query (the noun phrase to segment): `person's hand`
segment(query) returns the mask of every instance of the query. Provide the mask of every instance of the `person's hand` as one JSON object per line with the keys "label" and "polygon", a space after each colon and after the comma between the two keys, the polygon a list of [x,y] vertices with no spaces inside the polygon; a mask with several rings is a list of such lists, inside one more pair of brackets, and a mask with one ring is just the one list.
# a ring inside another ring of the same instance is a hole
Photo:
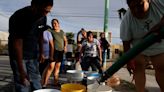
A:
{"label": "person's hand", "polygon": [[100,59],[100,65],[102,65],[102,57],[98,58]]}
{"label": "person's hand", "polygon": [[135,69],[135,62],[136,61],[132,60],[128,62],[127,65],[127,69],[130,75],[134,73],[133,72]]}
{"label": "person's hand", "polygon": [[45,61],[45,58],[43,54],[40,54],[39,57],[39,62],[42,63]]}
{"label": "person's hand", "polygon": [[67,47],[64,47],[64,53],[68,52],[67,51]]}
{"label": "person's hand", "polygon": [[29,86],[30,84],[29,78],[28,77],[26,73],[22,72],[20,74],[20,80],[21,84],[25,86]]}
{"label": "person's hand", "polygon": [[55,58],[51,57],[49,58],[50,62],[53,62],[55,60],[53,59]]}

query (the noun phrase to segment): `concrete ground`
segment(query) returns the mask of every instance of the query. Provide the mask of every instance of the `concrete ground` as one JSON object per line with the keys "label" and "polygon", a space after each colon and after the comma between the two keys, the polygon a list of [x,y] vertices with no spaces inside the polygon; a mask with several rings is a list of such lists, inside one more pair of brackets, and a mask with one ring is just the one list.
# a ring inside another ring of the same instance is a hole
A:
{"label": "concrete ground", "polygon": [[[13,77],[9,62],[9,60],[8,56],[0,56],[0,92],[14,92],[13,80],[12,79]],[[154,71],[152,70],[147,70],[147,73],[146,78],[147,76],[146,88],[148,91],[149,92],[160,92],[159,87],[156,82],[155,80],[154,73],[153,75]],[[121,83],[129,83],[131,82],[131,78],[128,73],[126,69],[127,68],[121,68],[115,75],[119,76],[121,80],[125,81]],[[131,91],[127,90],[128,91],[124,91],[125,92],[133,92],[135,91]],[[120,90],[117,92],[124,92],[122,91]],[[110,64],[109,62],[106,64]],[[148,73],[152,72],[151,73],[151,74]],[[132,85],[131,83],[130,85]],[[127,85],[126,86],[127,88]]]}

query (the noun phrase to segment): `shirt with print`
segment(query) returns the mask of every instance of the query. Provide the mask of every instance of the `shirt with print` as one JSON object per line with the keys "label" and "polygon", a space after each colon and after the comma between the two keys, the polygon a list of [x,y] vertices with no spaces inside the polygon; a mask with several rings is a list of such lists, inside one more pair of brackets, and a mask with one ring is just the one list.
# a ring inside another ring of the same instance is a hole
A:
{"label": "shirt with print", "polygon": [[99,45],[100,47],[100,44],[98,40],[94,38],[93,42],[89,43],[88,41],[84,41],[82,44],[82,46],[84,49],[84,54],[83,52],[84,56],[85,57],[94,57],[98,56],[98,49],[97,51],[98,47]]}
{"label": "shirt with print", "polygon": [[[123,41],[128,41],[132,40],[132,46],[133,46],[140,42],[145,34],[155,25],[160,22],[161,19],[164,14],[164,0],[151,0],[150,5],[149,13],[147,17],[148,18],[142,19],[137,19],[134,17],[133,16],[130,12],[130,10],[128,10],[124,17],[124,19],[122,21],[120,28],[120,37],[122,40]],[[160,41],[162,42],[158,42],[154,44],[142,52],[142,54],[149,56],[151,56],[159,54],[164,53],[164,40]]]}

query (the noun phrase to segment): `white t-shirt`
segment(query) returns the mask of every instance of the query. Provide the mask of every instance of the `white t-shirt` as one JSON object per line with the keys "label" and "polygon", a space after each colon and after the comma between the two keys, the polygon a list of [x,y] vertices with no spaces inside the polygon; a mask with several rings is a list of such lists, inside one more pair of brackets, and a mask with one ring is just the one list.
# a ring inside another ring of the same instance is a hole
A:
{"label": "white t-shirt", "polygon": [[100,46],[100,44],[98,40],[96,39],[94,39],[92,43],[87,42],[89,41],[85,41],[82,43],[82,47],[84,47],[84,57],[88,57],[86,56],[90,57],[94,57],[98,56],[98,53],[97,46]]}
{"label": "white t-shirt", "polygon": [[49,44],[50,40],[54,40],[53,39],[51,32],[50,32],[46,30],[46,31],[43,32],[43,50],[45,58],[48,59],[49,58],[49,54],[50,46]]}
{"label": "white t-shirt", "polygon": [[[128,10],[124,17],[124,19],[122,21],[120,28],[120,37],[122,40],[123,41],[127,41],[132,40],[132,44],[133,46],[137,44],[139,42],[140,42],[143,37],[152,27],[158,23],[159,23],[159,22],[164,15],[164,0],[151,0],[149,13],[147,18],[143,19],[138,19],[134,17],[133,16],[130,12],[130,10]],[[151,56],[159,54],[164,53],[164,40],[162,40],[159,44],[158,42],[154,44],[142,52],[144,55]]]}

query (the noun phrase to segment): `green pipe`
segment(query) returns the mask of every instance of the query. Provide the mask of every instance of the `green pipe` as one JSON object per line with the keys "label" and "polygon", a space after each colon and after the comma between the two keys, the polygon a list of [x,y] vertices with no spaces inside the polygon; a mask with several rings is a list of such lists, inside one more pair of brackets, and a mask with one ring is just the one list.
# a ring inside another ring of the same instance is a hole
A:
{"label": "green pipe", "polygon": [[141,41],[141,42],[136,45],[124,54],[119,58],[118,59],[112,66],[107,69],[101,77],[100,82],[103,82],[109,78],[115,73],[122,67],[126,64],[137,55],[153,44],[156,43],[160,38],[161,40],[163,36],[164,38],[164,28],[163,26],[160,30],[159,34],[158,35],[155,33],[153,33],[149,35],[142,40]]}
{"label": "green pipe", "polygon": [[[104,15],[104,27],[103,31],[104,29],[106,39],[108,39],[108,17],[109,13],[108,15],[109,11],[108,13],[109,9],[109,0],[105,0],[105,4]],[[106,68],[106,52],[105,54],[104,63],[103,61],[104,65],[103,68]]]}

